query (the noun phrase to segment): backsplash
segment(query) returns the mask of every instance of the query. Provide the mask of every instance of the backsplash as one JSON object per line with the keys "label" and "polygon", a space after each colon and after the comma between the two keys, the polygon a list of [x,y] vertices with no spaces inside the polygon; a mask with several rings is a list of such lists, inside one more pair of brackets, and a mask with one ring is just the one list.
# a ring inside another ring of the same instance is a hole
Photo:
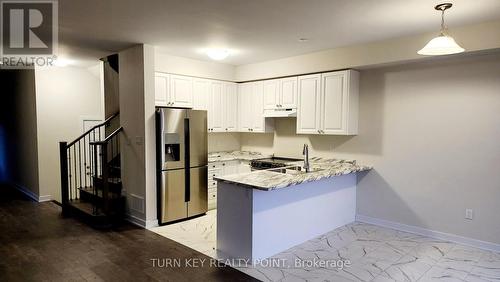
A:
{"label": "backsplash", "polygon": [[240,137],[240,133],[208,133],[208,152],[227,151],[240,150],[241,146]]}

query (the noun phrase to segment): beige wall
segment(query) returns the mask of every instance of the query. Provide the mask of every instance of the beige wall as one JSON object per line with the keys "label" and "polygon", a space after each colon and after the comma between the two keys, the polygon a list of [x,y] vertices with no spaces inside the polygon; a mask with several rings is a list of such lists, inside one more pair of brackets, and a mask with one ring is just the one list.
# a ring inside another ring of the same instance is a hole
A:
{"label": "beige wall", "polygon": [[139,225],[146,226],[149,220],[156,220],[156,179],[154,133],[154,55],[152,46],[142,45],[137,45],[119,53],[119,61],[120,69],[119,73],[120,113],[120,121],[123,128],[121,143],[122,181],[123,187],[127,194],[128,212],[132,220]]}
{"label": "beige wall", "polygon": [[49,197],[60,202],[60,178],[59,141],[72,141],[83,133],[81,121],[83,116],[103,118],[102,97],[99,73],[95,71],[96,68],[63,67],[40,68],[35,70],[36,90],[37,128],[37,132],[40,193],[40,197]]}
{"label": "beige wall", "polygon": [[203,61],[181,57],[166,54],[156,51],[155,54],[155,71],[191,76],[232,81],[234,81],[235,75],[235,67],[231,65],[220,63],[207,61]]}
{"label": "beige wall", "polygon": [[2,88],[2,94],[0,105],[0,182],[8,182],[16,185],[38,200],[39,190],[38,167],[38,151],[36,139],[37,133],[36,106],[35,83],[35,75],[33,70],[0,70],[0,84]]}
{"label": "beige wall", "polygon": [[211,152],[228,151],[235,150],[239,150],[241,146],[240,139],[240,133],[208,133],[208,151]]}
{"label": "beige wall", "polygon": [[[365,44],[325,50],[313,53],[252,64],[236,66],[235,81],[245,81],[258,79],[301,74],[324,71],[371,66],[407,61],[422,60],[428,58],[415,53],[421,48],[431,39],[437,35],[437,29],[436,32],[376,42]],[[468,52],[500,48],[500,21],[495,22],[490,22],[464,27],[455,27],[450,31],[452,35]]]}
{"label": "beige wall", "polygon": [[[500,55],[484,55],[458,58],[362,71],[361,78],[359,136],[335,136],[295,135],[295,118],[277,120],[275,135],[241,134],[242,149],[274,152],[278,155],[300,157],[302,145],[306,143],[311,145],[311,155],[355,159],[374,166],[374,170],[358,178],[358,214],[496,243],[500,243],[500,223],[497,218],[500,213],[500,176],[498,172],[500,161]],[[475,217],[472,221],[464,219],[466,207],[474,209]]]}

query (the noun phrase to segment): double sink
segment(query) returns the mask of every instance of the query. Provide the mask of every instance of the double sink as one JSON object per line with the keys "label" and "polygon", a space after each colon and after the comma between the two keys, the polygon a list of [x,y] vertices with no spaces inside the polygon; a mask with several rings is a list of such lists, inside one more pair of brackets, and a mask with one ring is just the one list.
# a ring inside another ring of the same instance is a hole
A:
{"label": "double sink", "polygon": [[291,166],[276,168],[269,169],[265,170],[268,171],[278,173],[293,175],[307,174],[308,173],[317,172],[323,170],[323,169],[310,168],[308,171],[305,170],[303,166],[299,166],[293,165],[295,166]]}

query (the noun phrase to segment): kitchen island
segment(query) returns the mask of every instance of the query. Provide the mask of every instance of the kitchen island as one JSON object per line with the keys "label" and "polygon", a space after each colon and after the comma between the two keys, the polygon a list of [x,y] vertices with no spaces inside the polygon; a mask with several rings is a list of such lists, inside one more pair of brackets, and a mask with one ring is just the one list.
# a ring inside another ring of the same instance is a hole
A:
{"label": "kitchen island", "polygon": [[226,259],[234,258],[254,261],[264,259],[351,222],[355,221],[357,172],[366,171],[372,167],[358,165],[355,161],[314,158],[310,158],[310,172],[305,172],[300,162],[291,162],[284,168],[278,168],[214,178],[218,181],[217,242],[217,252],[219,257]]}

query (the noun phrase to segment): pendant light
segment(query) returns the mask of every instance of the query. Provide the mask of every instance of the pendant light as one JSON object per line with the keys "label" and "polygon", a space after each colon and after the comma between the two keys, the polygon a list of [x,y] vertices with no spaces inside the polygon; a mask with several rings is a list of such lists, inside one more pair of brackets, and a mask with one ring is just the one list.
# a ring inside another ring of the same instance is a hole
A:
{"label": "pendant light", "polygon": [[465,51],[462,47],[458,45],[452,37],[448,35],[446,27],[444,21],[444,11],[452,7],[452,3],[444,3],[436,6],[435,7],[436,10],[441,11],[441,30],[439,36],[432,39],[420,50],[417,53],[421,55],[443,55],[460,53]]}

